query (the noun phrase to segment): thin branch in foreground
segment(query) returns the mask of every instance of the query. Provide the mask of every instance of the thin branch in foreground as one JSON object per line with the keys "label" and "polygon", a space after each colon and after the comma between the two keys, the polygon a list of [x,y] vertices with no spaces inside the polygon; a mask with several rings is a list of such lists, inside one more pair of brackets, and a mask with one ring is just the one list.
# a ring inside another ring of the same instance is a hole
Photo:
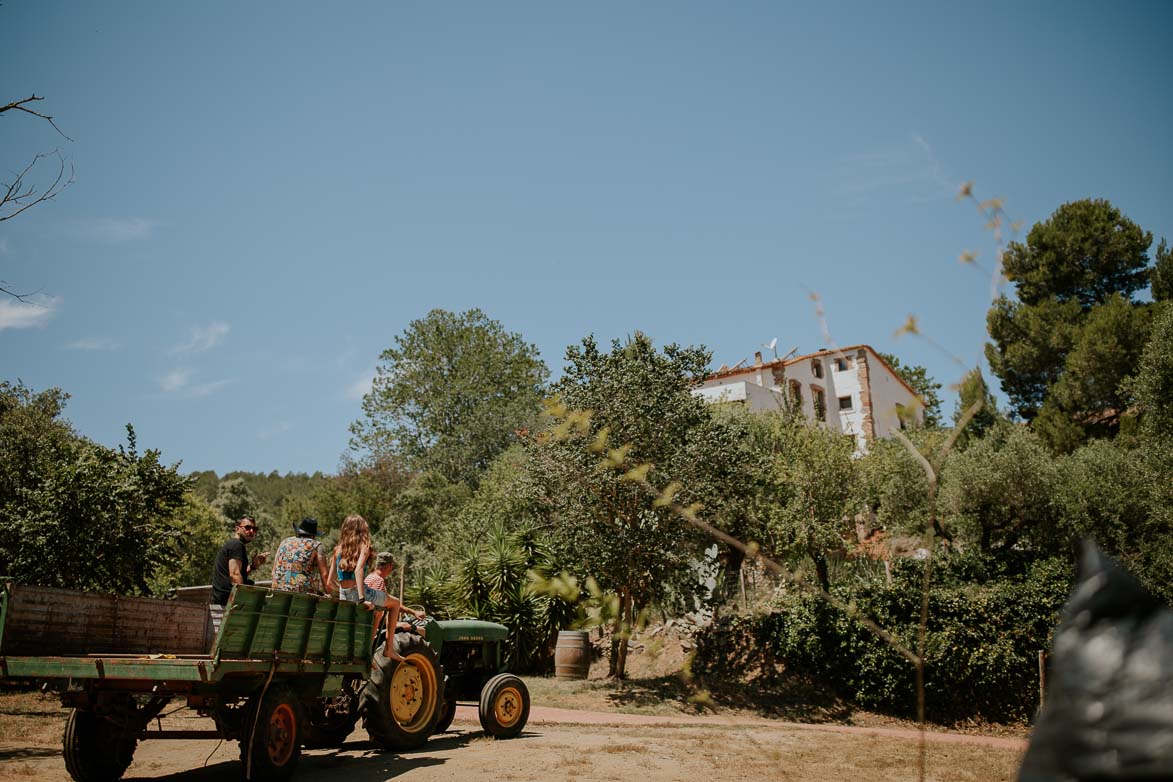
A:
{"label": "thin branch in foreground", "polygon": [[37,96],[34,94],[26,98],[12,102],[0,107],[0,114],[13,110],[23,112],[42,119],[46,121],[65,139],[72,142],[73,140],[60,129],[56,124],[52,116],[41,113],[29,108],[25,104],[32,102],[44,100],[43,96]]}

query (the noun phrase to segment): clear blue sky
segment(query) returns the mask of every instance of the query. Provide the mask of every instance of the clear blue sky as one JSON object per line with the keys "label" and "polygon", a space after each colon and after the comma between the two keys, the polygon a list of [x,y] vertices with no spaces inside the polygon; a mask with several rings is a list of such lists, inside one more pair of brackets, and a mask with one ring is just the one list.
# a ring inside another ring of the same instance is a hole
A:
{"label": "clear blue sky", "polygon": [[[920,364],[947,385],[980,358],[990,281],[956,259],[969,249],[990,269],[996,246],[972,207],[953,200],[959,182],[973,179],[979,196],[1005,196],[1009,213],[1031,225],[1070,199],[1107,197],[1148,231],[1173,238],[1173,58],[1170,3],[736,3],[75,3],[11,0],[0,7],[0,96],[5,102],[36,92],[72,143],[30,117],[0,115],[0,168],[6,175],[36,153],[60,147],[76,166],[76,183],[55,200],[0,225],[0,276],[11,288],[42,291],[34,311],[0,303],[0,379],[71,392],[67,415],[87,437],[115,446],[131,421],[140,441],[188,469],[335,470],[377,357],[410,322],[433,308],[479,308],[536,344],[556,376],[566,347],[590,332],[605,341],[640,329],[662,343],[705,344],[718,364],[736,362],[776,336],[780,351],[826,345],[808,291],[821,294],[832,338],[840,344],[866,343]],[[893,335],[911,312],[934,341]]]}

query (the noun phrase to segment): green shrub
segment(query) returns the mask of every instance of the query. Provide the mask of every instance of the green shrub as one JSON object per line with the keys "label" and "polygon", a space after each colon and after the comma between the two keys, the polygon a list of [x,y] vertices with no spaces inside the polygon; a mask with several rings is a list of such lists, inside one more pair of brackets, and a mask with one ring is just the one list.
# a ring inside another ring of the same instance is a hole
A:
{"label": "green shrub", "polygon": [[[1069,563],[1056,558],[1032,562],[982,559],[957,555],[936,560],[930,596],[926,645],[926,711],[929,719],[946,723],[975,718],[999,721],[1029,718],[1037,705],[1037,653],[1049,647],[1051,630],[1073,579]],[[813,595],[791,595],[773,612],[762,616],[729,618],[700,634],[692,671],[711,678],[758,678],[765,686],[782,675],[807,676],[862,707],[904,717],[916,714],[915,669],[909,662],[855,620]],[[916,649],[924,563],[912,560],[893,561],[891,586],[880,580],[836,587],[833,591],[843,603],[852,603],[909,647]]]}

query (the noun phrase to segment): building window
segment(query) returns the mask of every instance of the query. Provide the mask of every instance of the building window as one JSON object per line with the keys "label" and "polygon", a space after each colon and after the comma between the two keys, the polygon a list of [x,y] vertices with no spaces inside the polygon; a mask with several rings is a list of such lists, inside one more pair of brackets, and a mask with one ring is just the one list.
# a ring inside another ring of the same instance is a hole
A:
{"label": "building window", "polygon": [[789,383],[789,390],[791,403],[797,408],[801,408],[803,401],[802,388],[801,383],[795,380],[791,380]]}
{"label": "building window", "polygon": [[851,359],[846,357],[839,357],[834,360],[835,370],[841,372],[851,369]]}
{"label": "building window", "polygon": [[824,391],[820,388],[812,386],[811,391],[815,418],[819,421],[826,421],[826,408],[825,395]]}
{"label": "building window", "polygon": [[818,358],[811,361],[811,369],[812,373],[815,378],[823,378],[823,368],[822,363]]}
{"label": "building window", "polygon": [[851,395],[838,397],[838,407],[840,411],[851,410],[853,409],[853,401],[852,396]]}

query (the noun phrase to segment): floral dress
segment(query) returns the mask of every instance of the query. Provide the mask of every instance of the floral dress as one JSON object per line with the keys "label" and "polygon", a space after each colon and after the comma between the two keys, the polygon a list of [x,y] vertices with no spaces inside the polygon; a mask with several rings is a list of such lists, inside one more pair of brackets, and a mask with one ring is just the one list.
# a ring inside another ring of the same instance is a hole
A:
{"label": "floral dress", "polygon": [[313,553],[319,549],[319,543],[316,539],[301,537],[289,537],[283,540],[276,551],[272,577],[272,589],[305,593],[322,593],[324,590],[319,573],[313,562]]}

